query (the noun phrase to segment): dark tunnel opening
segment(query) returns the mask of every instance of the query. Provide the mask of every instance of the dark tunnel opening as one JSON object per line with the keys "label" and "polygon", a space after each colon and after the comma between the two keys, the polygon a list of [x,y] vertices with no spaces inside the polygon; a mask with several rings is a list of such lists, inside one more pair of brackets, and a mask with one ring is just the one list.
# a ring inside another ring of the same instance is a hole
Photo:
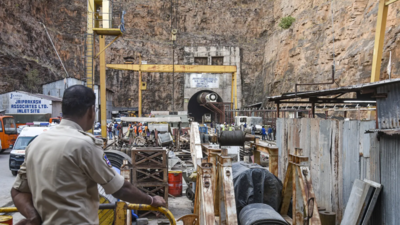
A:
{"label": "dark tunnel opening", "polygon": [[221,97],[218,94],[212,91],[208,90],[204,90],[196,93],[191,97],[188,103],[188,115],[193,118],[195,122],[202,123],[202,116],[207,113],[210,113],[212,117],[212,121],[215,121],[215,113],[205,107],[201,106],[201,102],[200,104],[197,99],[199,95],[200,95],[205,92],[217,94],[218,97],[217,102],[223,102]]}

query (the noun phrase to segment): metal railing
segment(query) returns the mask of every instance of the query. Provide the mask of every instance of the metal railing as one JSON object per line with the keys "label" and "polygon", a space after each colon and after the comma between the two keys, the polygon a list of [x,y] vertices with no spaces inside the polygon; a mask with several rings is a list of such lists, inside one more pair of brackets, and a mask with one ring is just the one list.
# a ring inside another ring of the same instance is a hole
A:
{"label": "metal railing", "polygon": [[104,13],[100,11],[98,12],[88,12],[88,17],[92,17],[92,27],[95,28],[119,28],[119,27],[121,23],[121,16],[122,12],[120,13]]}

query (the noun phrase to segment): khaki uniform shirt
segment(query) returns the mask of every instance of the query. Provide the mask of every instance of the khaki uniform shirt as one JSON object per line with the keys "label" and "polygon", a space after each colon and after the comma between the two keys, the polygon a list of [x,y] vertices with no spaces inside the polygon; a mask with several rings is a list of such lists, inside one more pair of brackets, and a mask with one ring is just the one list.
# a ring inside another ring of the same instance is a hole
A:
{"label": "khaki uniform shirt", "polygon": [[87,224],[99,224],[98,215],[99,197],[97,184],[101,185],[107,194],[113,194],[123,186],[124,178],[115,172],[111,166],[101,147],[102,141],[95,138],[90,134],[83,132],[81,127],[77,124],[64,118],[59,125],[40,135],[26,148],[25,160],[20,169],[13,187],[22,192],[28,192],[32,193],[34,206],[41,217],[44,225],[57,225],[72,224],[76,225]]}

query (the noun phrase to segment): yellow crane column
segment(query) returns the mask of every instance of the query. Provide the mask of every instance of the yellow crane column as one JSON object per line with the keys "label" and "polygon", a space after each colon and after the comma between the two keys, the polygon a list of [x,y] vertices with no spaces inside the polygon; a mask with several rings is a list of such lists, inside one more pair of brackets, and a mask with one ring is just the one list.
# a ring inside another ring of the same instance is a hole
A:
{"label": "yellow crane column", "polygon": [[94,43],[93,26],[93,17],[95,12],[95,8],[94,0],[88,0],[87,9],[87,22],[86,45],[85,59],[86,73],[86,86],[92,89],[93,89],[93,73],[94,75],[93,67],[94,69],[93,62]]}
{"label": "yellow crane column", "polygon": [[142,76],[141,65],[142,63],[141,56],[139,53],[139,74],[138,91],[138,117],[142,117]]}
{"label": "yellow crane column", "polygon": [[[100,55],[99,59],[100,69],[100,92],[101,118],[101,133],[103,138],[107,138],[107,125],[106,116],[107,118],[106,111],[106,66],[105,55],[105,51],[103,51]],[[100,34],[99,39],[99,45],[100,49],[104,49],[105,47],[105,36]]]}
{"label": "yellow crane column", "polygon": [[397,0],[392,0],[388,1],[384,0],[379,0],[379,4],[376,30],[374,47],[373,56],[372,70],[371,74],[371,78],[370,82],[376,82],[380,80],[380,73],[382,57],[383,52],[385,33],[388,10],[388,6],[393,3],[399,1]]}
{"label": "yellow crane column", "polygon": [[[88,0],[87,29],[87,37],[86,42],[87,46],[86,53],[86,77],[87,79],[86,84],[88,87],[93,88],[94,82],[94,70],[93,63],[95,58],[99,57],[100,79],[100,100],[101,132],[103,138],[107,138],[107,112],[106,81],[106,49],[122,35],[120,28],[112,28],[112,9],[110,0]],[[99,52],[95,57],[94,52],[94,44],[95,36],[93,35],[99,35]],[[117,37],[106,46],[105,43],[106,36],[115,36]]]}

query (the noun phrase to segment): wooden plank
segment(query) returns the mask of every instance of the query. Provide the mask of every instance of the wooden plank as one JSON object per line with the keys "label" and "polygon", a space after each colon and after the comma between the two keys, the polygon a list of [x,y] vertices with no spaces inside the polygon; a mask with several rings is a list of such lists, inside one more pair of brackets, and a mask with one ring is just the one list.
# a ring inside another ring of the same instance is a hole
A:
{"label": "wooden plank", "polygon": [[331,152],[332,130],[332,122],[329,120],[320,120],[319,146],[321,154],[319,171],[320,169],[320,178],[319,182],[320,194],[318,201],[319,206],[326,208],[327,211],[332,211],[331,198]]}
{"label": "wooden plank", "polygon": [[158,169],[142,169],[134,167],[133,166],[132,173],[132,177],[133,183],[140,183],[153,182],[164,183],[168,183],[168,168]]}
{"label": "wooden plank", "polygon": [[381,189],[381,185],[375,182],[367,180],[363,181],[356,179],[354,183],[346,209],[341,224],[346,225],[355,225],[368,224],[370,216],[371,216]]}
{"label": "wooden plank", "polygon": [[140,168],[155,168],[153,169],[160,168],[165,168],[167,167],[167,163],[166,150],[142,150],[136,149],[131,151],[132,163],[133,167]]}
{"label": "wooden plank", "polygon": [[280,214],[283,215],[287,215],[289,209],[290,203],[292,197],[293,181],[292,176],[293,178],[293,167],[294,166],[290,165],[289,166],[287,169],[287,173],[283,183],[283,187],[282,194],[283,192],[282,201],[282,205],[280,210]]}
{"label": "wooden plank", "polygon": [[364,190],[366,184],[362,181],[358,179],[357,178],[354,182],[351,192],[350,197],[346,206],[346,209],[344,214],[343,219],[341,222],[342,225],[355,225],[357,222],[358,217],[361,210],[362,210],[363,200],[364,199],[366,194]]}
{"label": "wooden plank", "polygon": [[314,118],[312,118],[310,122],[310,137],[312,137],[310,141],[310,164],[311,176],[317,203],[320,198],[319,188],[320,172],[319,168],[320,160],[319,138],[317,138],[319,134],[319,129],[320,129],[319,125],[320,119]]}
{"label": "wooden plank", "polygon": [[380,193],[382,188],[382,185],[376,182],[370,180],[364,179],[364,182],[371,186],[375,188],[374,194],[373,195],[366,212],[365,215],[362,225],[367,225],[370,221],[370,219],[374,210],[374,208],[376,204]]}

